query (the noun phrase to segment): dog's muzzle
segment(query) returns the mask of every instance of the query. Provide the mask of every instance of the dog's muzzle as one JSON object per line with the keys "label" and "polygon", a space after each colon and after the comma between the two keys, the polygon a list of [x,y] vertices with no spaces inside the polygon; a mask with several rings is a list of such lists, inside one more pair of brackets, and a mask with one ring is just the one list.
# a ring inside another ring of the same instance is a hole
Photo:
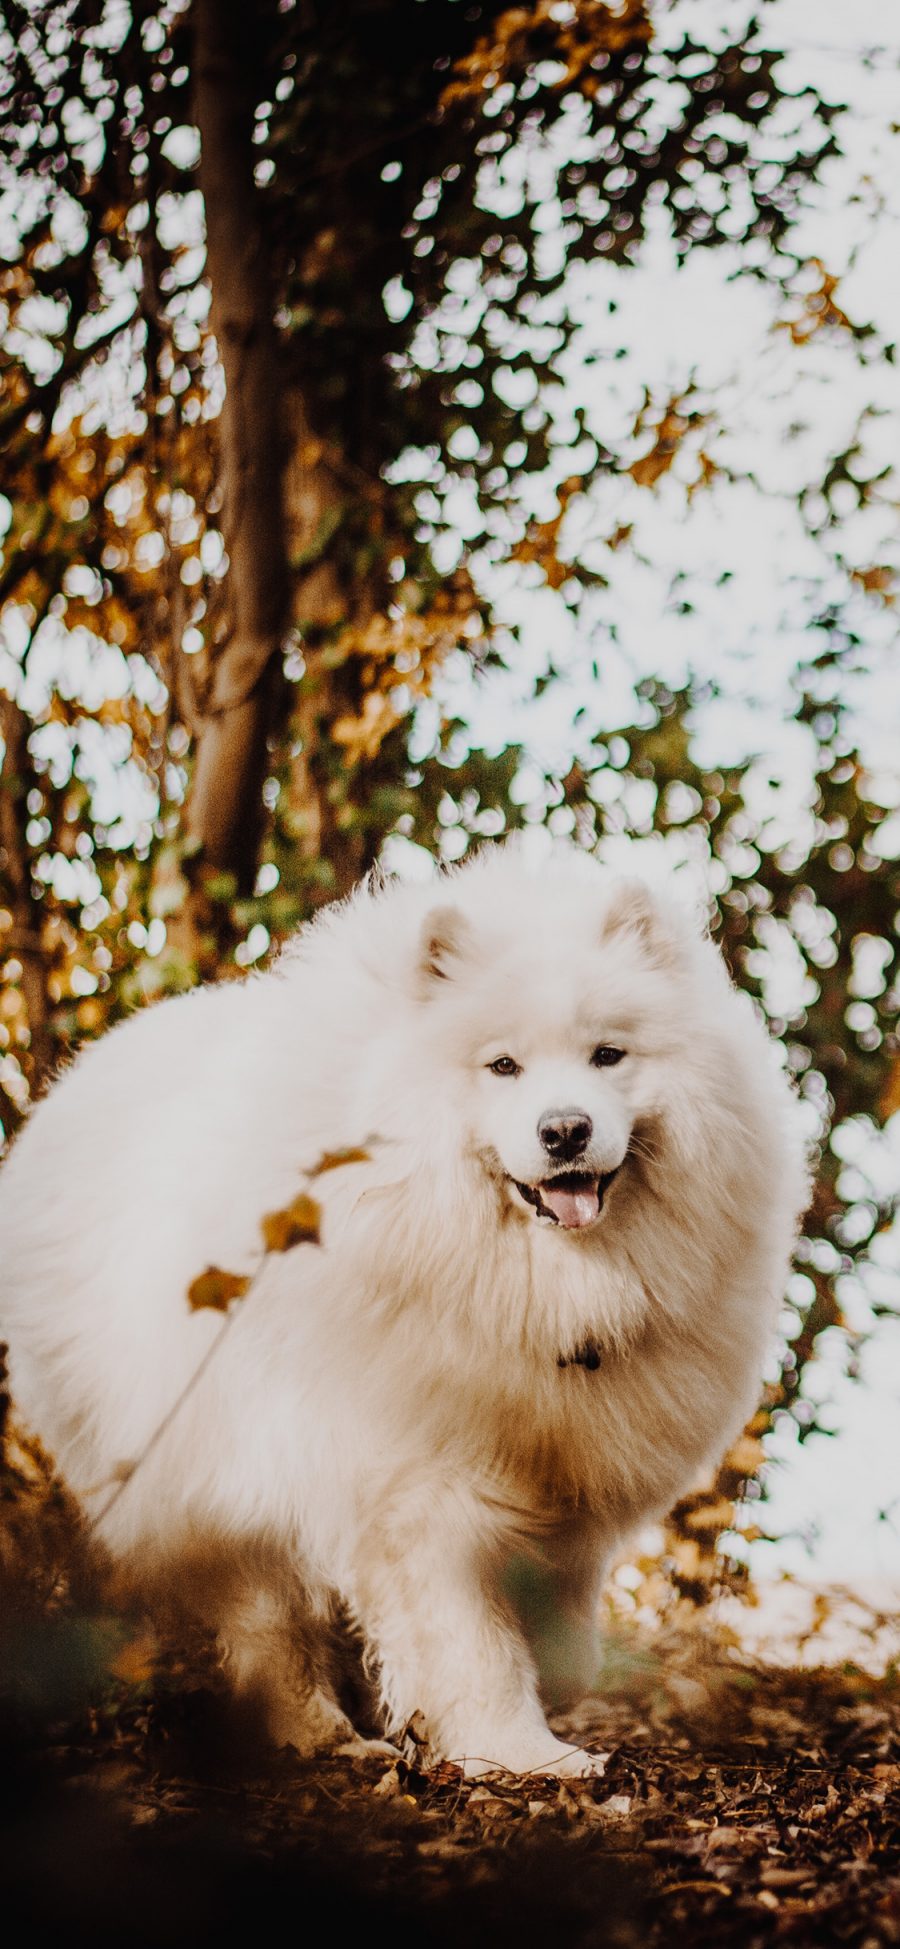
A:
{"label": "dog's muzzle", "polygon": [[511,1179],[522,1199],[533,1208],[539,1217],[544,1218],[566,1230],[581,1230],[594,1223],[602,1210],[605,1194],[621,1167],[599,1175],[574,1171],[562,1172],[532,1185]]}

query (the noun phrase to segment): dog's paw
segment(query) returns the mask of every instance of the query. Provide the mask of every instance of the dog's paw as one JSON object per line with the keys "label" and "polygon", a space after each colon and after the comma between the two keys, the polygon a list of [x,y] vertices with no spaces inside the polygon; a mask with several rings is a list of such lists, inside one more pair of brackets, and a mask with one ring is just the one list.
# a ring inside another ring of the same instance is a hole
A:
{"label": "dog's paw", "polygon": [[403,1757],[399,1748],[384,1738],[367,1738],[355,1733],[331,1748],[331,1753],[356,1759],[389,1759],[395,1762]]}
{"label": "dog's paw", "polygon": [[541,1774],[567,1779],[583,1779],[601,1776],[604,1772],[609,1755],[591,1752],[575,1747],[560,1746],[558,1755],[547,1764],[542,1763],[527,1769],[528,1773]]}
{"label": "dog's paw", "polygon": [[564,1744],[548,1733],[545,1740],[526,1751],[503,1750],[499,1741],[497,1758],[486,1754],[454,1757],[453,1762],[461,1768],[467,1778],[480,1778],[490,1774],[504,1772],[518,1777],[545,1776],[567,1779],[597,1777],[603,1773],[608,1755],[595,1753]]}
{"label": "dog's paw", "polygon": [[300,1699],[288,1697],[279,1701],[279,1711],[270,1711],[269,1727],[273,1742],[280,1747],[290,1747],[301,1759],[338,1754],[358,1758],[369,1756],[398,1758],[397,1749],[382,1739],[368,1740],[358,1734],[350,1719],[327,1694],[317,1688]]}

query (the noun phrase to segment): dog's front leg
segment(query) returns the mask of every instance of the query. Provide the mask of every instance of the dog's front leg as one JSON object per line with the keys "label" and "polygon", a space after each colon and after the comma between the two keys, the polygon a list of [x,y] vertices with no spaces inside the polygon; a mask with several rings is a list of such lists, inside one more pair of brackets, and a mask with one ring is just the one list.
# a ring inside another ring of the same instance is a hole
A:
{"label": "dog's front leg", "polygon": [[599,1624],[600,1592],[610,1553],[609,1531],[594,1518],[580,1513],[562,1521],[542,1535],[539,1547],[527,1555],[513,1555],[506,1582],[537,1668],[541,1699],[550,1708],[570,1704],[596,1690],[603,1658]]}
{"label": "dog's front leg", "polygon": [[535,1670],[518,1621],[499,1589],[500,1550],[490,1520],[474,1495],[432,1485],[393,1499],[391,1513],[371,1528],[359,1557],[356,1603],[364,1628],[378,1655],[390,1731],[397,1737],[416,1713],[422,1714],[433,1750],[473,1774],[496,1770],[577,1775],[598,1770],[600,1762],[556,1739],[549,1730],[538,1699]]}

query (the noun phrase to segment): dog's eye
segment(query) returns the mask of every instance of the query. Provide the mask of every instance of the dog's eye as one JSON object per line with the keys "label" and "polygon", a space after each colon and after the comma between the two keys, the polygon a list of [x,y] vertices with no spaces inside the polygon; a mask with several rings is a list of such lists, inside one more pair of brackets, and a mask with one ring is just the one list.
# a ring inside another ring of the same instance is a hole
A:
{"label": "dog's eye", "polygon": [[591,1059],[592,1065],[598,1067],[614,1066],[624,1058],[625,1051],[608,1045],[599,1045],[593,1052]]}
{"label": "dog's eye", "polygon": [[487,1065],[491,1073],[498,1076],[511,1077],[517,1077],[522,1073],[521,1066],[510,1056],[504,1055]]}

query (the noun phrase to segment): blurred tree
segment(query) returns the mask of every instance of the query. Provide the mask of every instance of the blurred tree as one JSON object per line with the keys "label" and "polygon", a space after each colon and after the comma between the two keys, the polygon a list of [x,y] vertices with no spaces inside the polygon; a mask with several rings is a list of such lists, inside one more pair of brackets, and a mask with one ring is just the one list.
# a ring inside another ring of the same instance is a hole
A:
{"label": "blurred tree", "polygon": [[[31,739],[38,772],[28,847],[54,937],[44,928],[50,1001],[71,991],[72,918],[92,877],[104,903],[114,882],[115,942],[99,943],[115,997],[127,920],[144,925],[154,830],[171,843],[153,866],[157,914],[172,917],[166,980],[216,967],[229,933],[228,897],[253,889],[266,795],[280,880],[279,924],[353,880],[409,805],[406,754],[411,716],[439,661],[460,643],[481,660],[492,655],[466,558],[488,538],[495,553],[539,546],[525,524],[528,479],[557,459],[543,388],[574,328],[561,298],[549,328],[541,316],[577,257],[634,261],[652,208],[666,209],[681,252],[745,237],[781,242],[798,188],[832,149],[831,110],[813,100],[814,143],[775,166],[756,151],[755,132],[782,105],[773,60],[750,27],[742,44],[657,46],[643,4],[462,8],[448,0],[356,0],[348,7],[177,4],[11,3],[1,9],[9,78],[0,100],[0,148],[13,250],[3,289],[6,317],[0,410],[9,510],[0,595],[16,608],[7,685],[37,723],[67,717],[68,774],[61,740]],[[127,863],[108,856],[109,823],[96,816],[97,719],[115,733],[102,746],[143,774],[146,814]],[[476,515],[454,573],[438,573],[449,496],[462,482]],[[507,160],[533,157],[513,196],[490,194]],[[83,863],[73,900],[46,862],[75,853]],[[549,246],[542,216],[558,192],[565,247]],[[583,480],[614,457],[588,439],[581,460]],[[81,1010],[81,1027],[99,1026],[103,1007]]]}

